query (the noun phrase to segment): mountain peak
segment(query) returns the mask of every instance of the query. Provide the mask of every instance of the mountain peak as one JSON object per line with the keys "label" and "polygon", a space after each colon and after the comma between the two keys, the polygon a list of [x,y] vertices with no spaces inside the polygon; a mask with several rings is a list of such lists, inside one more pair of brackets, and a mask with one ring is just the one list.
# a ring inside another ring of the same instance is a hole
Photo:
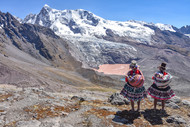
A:
{"label": "mountain peak", "polygon": [[42,7],[46,8],[50,8],[50,6],[46,4]]}
{"label": "mountain peak", "polygon": [[89,11],[82,9],[77,9],[74,11],[85,12],[83,11],[89,12]]}
{"label": "mountain peak", "polygon": [[45,4],[42,9],[43,10],[51,11],[52,9],[49,5]]}

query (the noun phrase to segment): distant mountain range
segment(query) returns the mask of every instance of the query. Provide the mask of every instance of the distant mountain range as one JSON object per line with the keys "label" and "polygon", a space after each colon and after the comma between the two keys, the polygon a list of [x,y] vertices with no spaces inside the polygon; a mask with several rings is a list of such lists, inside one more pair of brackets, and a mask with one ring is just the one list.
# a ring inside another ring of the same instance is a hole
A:
{"label": "distant mountain range", "polygon": [[39,14],[29,14],[23,21],[23,23],[27,23],[36,24],[47,27],[51,28],[55,33],[61,36],[66,35],[74,35],[89,36],[93,36],[101,38],[105,36],[108,36],[112,34],[116,35],[120,37],[128,37],[137,41],[141,43],[153,44],[151,43],[153,43],[150,36],[155,35],[155,31],[151,28],[147,26],[150,26],[158,28],[163,31],[166,30],[173,32],[180,32],[184,34],[188,34],[189,28],[190,27],[183,27],[179,29],[171,25],[164,24],[158,23],[154,24],[152,23],[148,23],[141,21],[134,21],[134,20],[123,22],[106,20],[88,11],[82,9],[74,10],[58,10],[50,8],[47,4],[41,10]]}
{"label": "distant mountain range", "polygon": [[[72,10],[57,10],[45,5],[38,14],[29,14],[21,23],[29,23],[47,27],[51,29],[58,35],[63,38],[67,39],[68,41],[73,40],[69,44],[71,48],[71,52],[74,57],[78,60],[82,62],[85,66],[96,67],[101,64],[108,63],[126,63],[133,59],[139,59],[135,53],[135,47],[130,48],[130,46],[126,44],[143,44],[153,46],[157,45],[157,47],[166,47],[173,50],[178,52],[184,55],[189,55],[190,45],[190,38],[186,35],[188,27],[183,27],[179,29],[171,25],[163,24],[159,23],[155,24],[151,23],[147,23],[142,21],[134,21],[134,20],[123,22],[106,20],[88,11],[82,9]],[[105,41],[109,41],[112,45],[111,45]],[[127,50],[125,49],[134,49],[134,50]],[[102,58],[98,58],[101,54]],[[115,43],[116,42],[120,42],[120,43]],[[125,44],[123,45],[121,42]]]}
{"label": "distant mountain range", "polygon": [[100,38],[105,38],[108,36],[113,36],[126,37],[131,39],[140,43],[151,44],[156,42],[152,41],[151,36],[155,35],[155,31],[151,28],[147,26],[150,26],[158,28],[163,31],[166,30],[173,32],[176,32],[178,29],[170,25],[157,23],[157,24],[143,22],[141,21],[132,21],[134,20],[123,22],[106,20],[88,11],[82,9],[74,10],[58,10],[50,8],[47,4],[41,10],[39,14],[31,14],[27,16],[26,17],[23,22],[24,23],[38,24],[39,25],[51,28],[55,33],[61,36],[68,35],[74,35],[92,37],[92,36]]}

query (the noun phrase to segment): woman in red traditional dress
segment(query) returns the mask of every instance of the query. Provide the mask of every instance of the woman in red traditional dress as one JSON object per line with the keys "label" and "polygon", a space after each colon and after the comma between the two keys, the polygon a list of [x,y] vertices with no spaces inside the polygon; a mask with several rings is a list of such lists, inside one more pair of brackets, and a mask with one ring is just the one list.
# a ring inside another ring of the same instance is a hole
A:
{"label": "woman in red traditional dress", "polygon": [[125,80],[127,82],[122,90],[120,94],[124,96],[124,97],[129,99],[131,101],[131,105],[132,109],[130,110],[134,111],[134,101],[137,101],[138,108],[137,111],[141,110],[140,109],[140,101],[144,98],[145,98],[147,94],[144,85],[143,87],[144,82],[144,78],[143,73],[139,70],[138,65],[137,65],[135,60],[133,60],[130,65],[130,69],[131,69],[127,74]]}

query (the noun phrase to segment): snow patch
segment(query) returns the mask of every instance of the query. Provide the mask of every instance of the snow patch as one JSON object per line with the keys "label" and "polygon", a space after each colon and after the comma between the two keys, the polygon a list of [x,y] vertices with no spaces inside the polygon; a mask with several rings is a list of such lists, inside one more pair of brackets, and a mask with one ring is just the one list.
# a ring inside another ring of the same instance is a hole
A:
{"label": "snow patch", "polygon": [[0,28],[1,30],[4,26],[2,23],[0,26]]}
{"label": "snow patch", "polygon": [[156,23],[155,26],[157,26],[159,29],[164,30],[168,30],[172,32],[176,32],[171,25],[166,24]]}
{"label": "snow patch", "polygon": [[190,34],[184,34],[187,36],[190,38]]}

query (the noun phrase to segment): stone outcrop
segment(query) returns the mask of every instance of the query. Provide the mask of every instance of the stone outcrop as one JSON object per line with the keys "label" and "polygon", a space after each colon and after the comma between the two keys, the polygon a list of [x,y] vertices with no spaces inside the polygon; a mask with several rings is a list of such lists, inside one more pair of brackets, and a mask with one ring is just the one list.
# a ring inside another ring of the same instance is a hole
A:
{"label": "stone outcrop", "polygon": [[108,103],[109,102],[114,105],[120,105],[129,104],[129,101],[125,99],[122,95],[119,94],[121,93],[116,93],[112,94],[108,99]]}

